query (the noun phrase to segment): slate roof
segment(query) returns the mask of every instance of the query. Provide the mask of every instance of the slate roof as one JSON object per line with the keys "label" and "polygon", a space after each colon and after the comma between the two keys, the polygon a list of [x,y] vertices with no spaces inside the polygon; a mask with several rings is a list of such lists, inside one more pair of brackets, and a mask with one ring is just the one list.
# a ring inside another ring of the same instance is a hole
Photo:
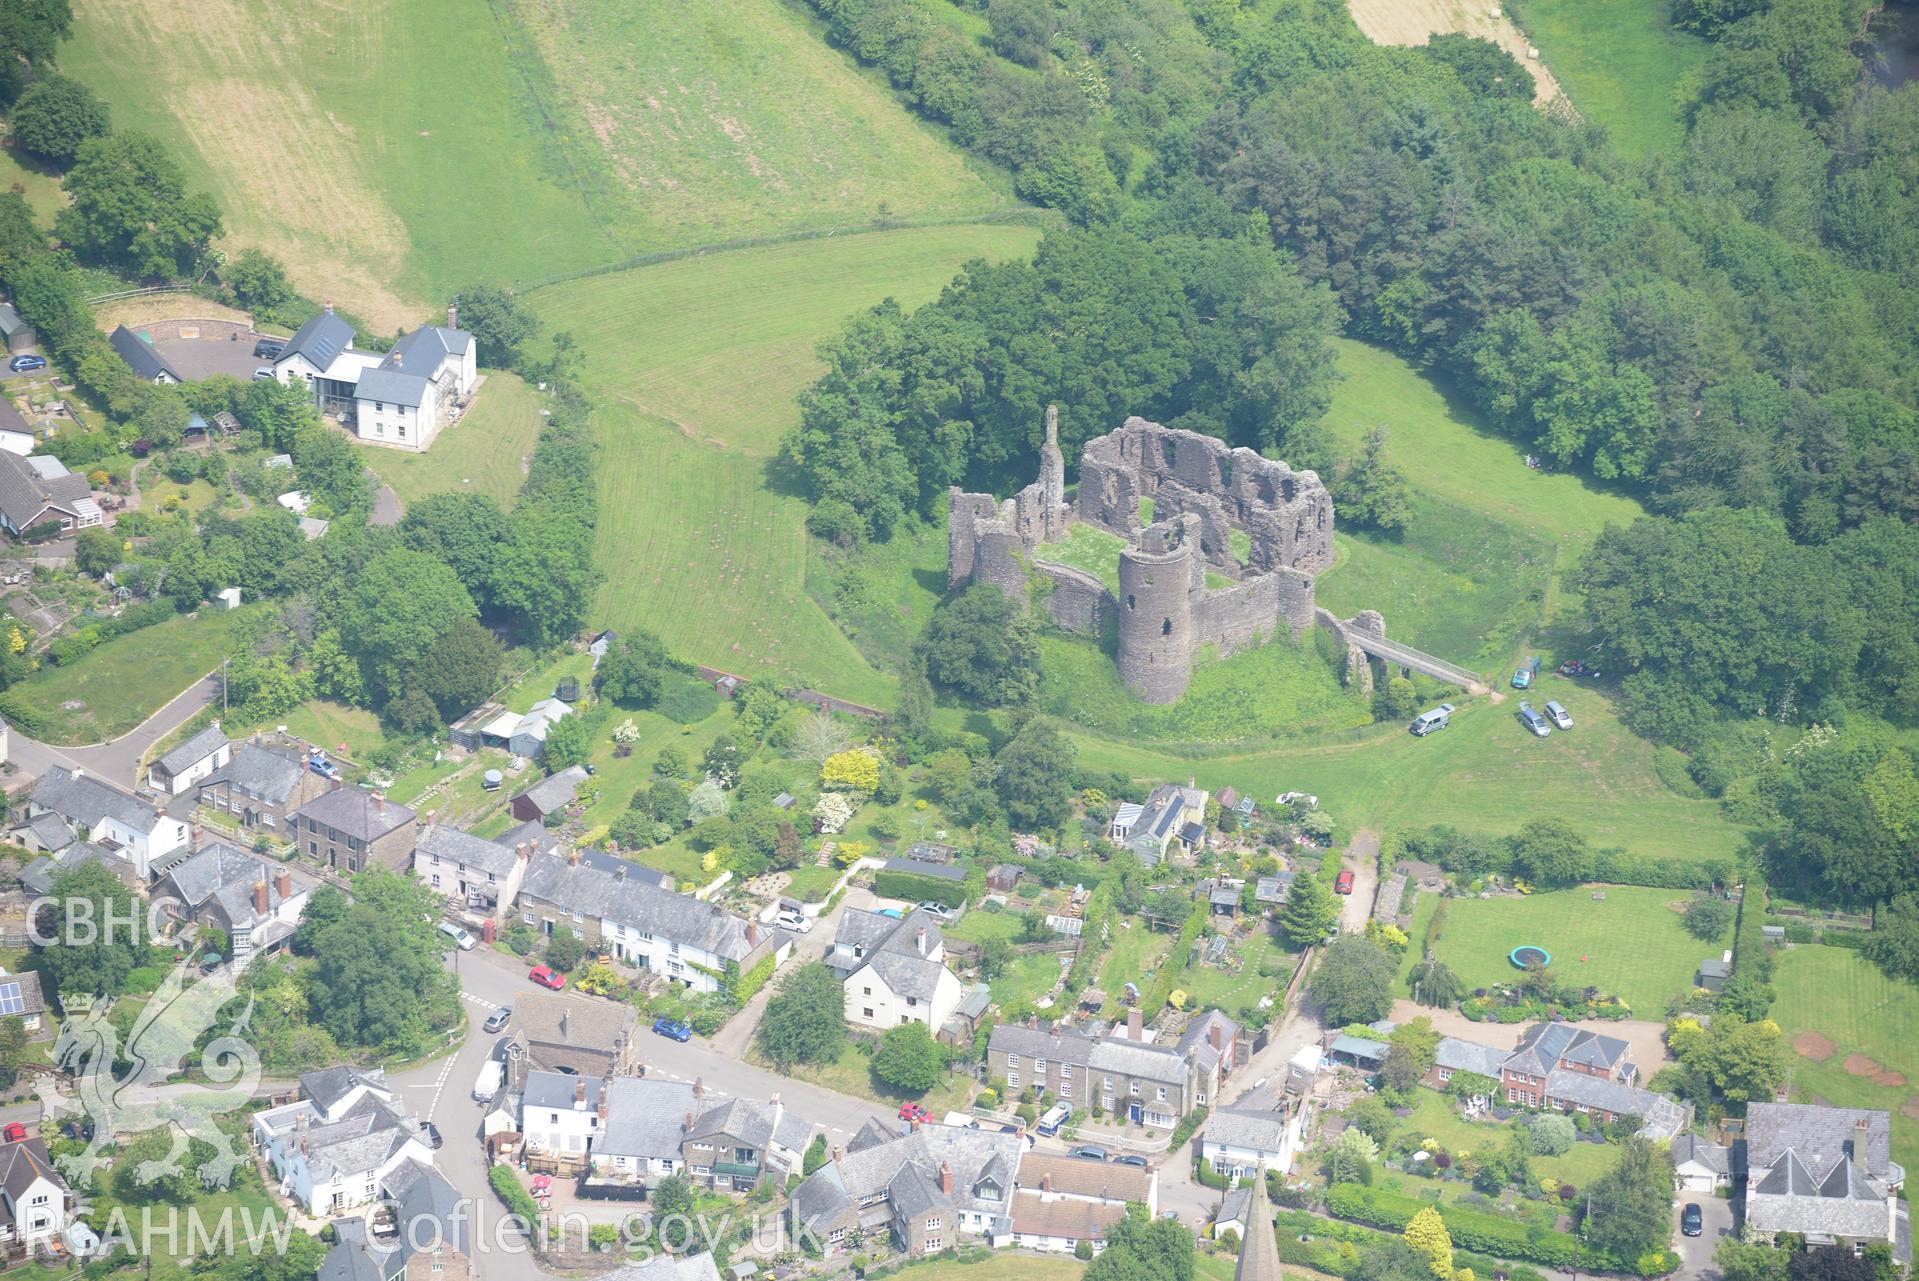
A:
{"label": "slate roof", "polygon": [[1251,1109],[1223,1109],[1210,1114],[1202,1130],[1203,1142],[1273,1154],[1281,1152],[1287,1119],[1282,1112]]}
{"label": "slate roof", "polygon": [[[849,911],[843,913],[836,941],[862,954],[855,960],[842,953],[841,966],[850,974],[870,965],[891,991],[898,995],[931,1000],[945,974],[951,973],[931,955],[943,947],[943,936],[938,924],[928,913],[916,908],[898,920],[873,912]],[[925,931],[925,948],[922,953],[919,944],[920,932]]]}
{"label": "slate roof", "polygon": [[16,1200],[23,1195],[37,1178],[44,1178],[62,1188],[68,1186],[53,1165],[41,1138],[34,1137],[0,1146],[0,1187]]}
{"label": "slate roof", "polygon": [[1109,1037],[1096,1040],[1088,1034],[1055,1026],[1052,1030],[1002,1025],[995,1027],[989,1042],[989,1049],[1087,1067],[1093,1070],[1183,1086],[1187,1078],[1187,1064],[1181,1053],[1169,1047]]}
{"label": "slate roof", "polygon": [[1508,1069],[1534,1076],[1548,1076],[1562,1061],[1613,1072],[1629,1061],[1630,1046],[1626,1041],[1558,1023],[1540,1023],[1527,1028],[1507,1062]]}
{"label": "slate roof", "polygon": [[167,874],[173,892],[185,906],[196,909],[217,898],[233,921],[242,922],[252,920],[251,894],[253,887],[263,880],[268,883],[269,909],[279,902],[272,872],[264,862],[224,842],[210,841]]}
{"label": "slate roof", "polygon": [[1252,1185],[1249,1181],[1246,1185],[1225,1191],[1220,1207],[1214,1217],[1215,1226],[1235,1224],[1241,1225],[1242,1233],[1252,1201]]}
{"label": "slate roof", "polygon": [[1509,1052],[1498,1048],[1454,1037],[1443,1037],[1437,1044],[1435,1055],[1435,1066],[1452,1071],[1470,1071],[1498,1080]]}
{"label": "slate roof", "polygon": [[856,1152],[880,1144],[889,1143],[900,1137],[898,1131],[889,1128],[877,1118],[869,1117],[847,1145],[847,1151]]}
{"label": "slate roof", "polygon": [[1555,1069],[1546,1076],[1545,1096],[1555,1102],[1567,1101],[1588,1107],[1600,1108],[1618,1115],[1636,1115],[1640,1117],[1644,1131],[1657,1137],[1669,1137],[1683,1127],[1687,1112],[1663,1096],[1616,1081],[1566,1069]]}
{"label": "slate roof", "polygon": [[1728,1149],[1691,1134],[1683,1134],[1673,1140],[1669,1151],[1675,1165],[1682,1167],[1689,1163],[1695,1163],[1719,1175],[1730,1175],[1730,1153]]}
{"label": "slate roof", "polygon": [[721,1135],[742,1140],[748,1145],[762,1149],[775,1145],[793,1151],[803,1151],[811,1139],[814,1126],[798,1117],[782,1104],[744,1099],[731,1099],[709,1109],[698,1116],[687,1137],[695,1138]]}
{"label": "slate roof", "polygon": [[222,747],[227,745],[229,740],[216,724],[204,729],[175,747],[154,762],[154,767],[169,775],[177,775],[215,754]]}
{"label": "slate roof", "polygon": [[522,1088],[522,1108],[527,1109],[572,1110],[581,1104],[580,1094],[584,1091],[584,1106],[589,1109],[596,1108],[605,1083],[602,1077],[536,1069],[527,1072]]}
{"label": "slate roof", "polygon": [[473,1254],[469,1212],[458,1190],[439,1171],[413,1158],[399,1164],[384,1180],[385,1193],[394,1203],[395,1222],[400,1226],[398,1241],[402,1260],[416,1253],[430,1253],[437,1244],[471,1258]]}
{"label": "slate roof", "polygon": [[97,863],[105,867],[131,888],[138,890],[146,888],[136,867],[114,850],[89,841],[77,841],[63,849],[57,858],[44,856],[35,859],[22,870],[20,877],[22,884],[37,894],[51,893],[53,879],[59,872],[90,863]]}
{"label": "slate roof", "polygon": [[[1221,1011],[1212,1008],[1189,1022],[1176,1044],[1177,1049],[1182,1055],[1192,1051],[1196,1063],[1207,1073],[1216,1072],[1223,1061],[1233,1054],[1239,1026]],[[1213,1031],[1216,1027],[1218,1031],[1219,1048],[1214,1048]]]}
{"label": "slate roof", "polygon": [[358,1087],[365,1086],[378,1091],[391,1092],[383,1069],[364,1069],[348,1065],[340,1065],[301,1074],[299,1078],[302,1094],[323,1112],[331,1109]]}
{"label": "slate roof", "polygon": [[377,801],[372,793],[357,787],[342,786],[321,795],[295,810],[294,816],[312,821],[363,841],[374,841],[414,820],[415,810],[390,802]]}
{"label": "slate roof", "polygon": [[340,353],[350,347],[355,332],[349,323],[329,309],[315,314],[289,339],[275,363],[282,363],[296,355],[303,356],[317,369],[326,370]]}
{"label": "slate roof", "polygon": [[1747,1169],[1756,1172],[1774,1166],[1788,1153],[1795,1153],[1813,1169],[1828,1169],[1851,1160],[1856,1121],[1867,1121],[1866,1152],[1868,1174],[1883,1179],[1891,1169],[1889,1112],[1883,1110],[1844,1108],[1804,1104],[1753,1103],[1748,1107],[1746,1127]]}
{"label": "slate roof", "polygon": [[1289,871],[1283,871],[1276,874],[1258,877],[1254,896],[1257,902],[1272,904],[1279,904],[1285,902],[1296,874]]}
{"label": "slate roof", "polygon": [[253,743],[245,743],[235,749],[228,763],[216,770],[201,786],[223,783],[239,788],[269,804],[282,805],[293,795],[304,767],[294,755]]}
{"label": "slate roof", "polygon": [[392,1272],[388,1262],[393,1252],[376,1245],[370,1237],[368,1221],[362,1218],[344,1218],[334,1222],[335,1242],[324,1258],[317,1272],[317,1281],[387,1281]]}
{"label": "slate roof", "polygon": [[60,814],[46,813],[30,819],[21,826],[32,832],[37,843],[45,850],[58,853],[78,839],[78,835]]}
{"label": "slate roof", "polygon": [[1266,1189],[1265,1178],[1253,1179],[1251,1200],[1247,1210],[1246,1224],[1234,1273],[1234,1281],[1283,1281],[1274,1226],[1274,1214]]}
{"label": "slate roof", "polygon": [[514,998],[513,1033],[530,1044],[543,1044],[614,1053],[622,1038],[630,1040],[639,1022],[638,1012],[630,1006],[607,1000],[579,996],[568,993],[540,991]]}
{"label": "slate roof", "polygon": [[437,857],[443,861],[503,877],[512,871],[518,860],[515,848],[450,827],[436,824],[424,829],[416,844],[416,853]]}
{"label": "slate roof", "polygon": [[381,1166],[408,1142],[418,1139],[417,1128],[378,1097],[368,1096],[355,1103],[339,1121],[309,1127],[302,1136],[316,1183],[325,1183],[344,1176],[358,1175]]}
{"label": "slate roof", "polygon": [[[43,775],[29,798],[34,806],[54,812],[89,831],[110,816],[138,833],[150,833],[162,818],[159,812],[135,798],[89,775],[79,774],[63,766],[54,766]],[[0,463],[12,456],[0,452]]]}
{"label": "slate roof", "polygon": [[[790,1203],[801,1225],[810,1227],[832,1218],[870,1197],[886,1192],[900,1211],[944,1201],[937,1182],[942,1162],[950,1167],[955,1185],[951,1200],[961,1209],[1000,1213],[1012,1196],[1011,1178],[1018,1174],[1023,1143],[1018,1135],[928,1124],[904,1136],[885,1142],[851,1148],[836,1162],[828,1162],[796,1188]],[[1000,1181],[1003,1200],[976,1203],[973,1189],[988,1172]]]}
{"label": "slate roof", "polygon": [[560,810],[572,801],[579,787],[589,777],[583,766],[575,765],[550,776],[524,790],[516,799],[527,799],[544,815]]}
{"label": "slate roof", "polygon": [[411,408],[418,408],[423,401],[428,380],[396,369],[379,366],[362,372],[355,386],[356,398],[392,403]]}
{"label": "slate roof", "polygon": [[0,303],[0,337],[10,337],[21,329],[28,327],[14,306],[9,303]]}
{"label": "slate roof", "polygon": [[730,960],[743,961],[759,944],[747,942],[748,923],[717,906],[630,876],[623,878],[586,864],[574,864],[557,855],[540,855],[532,860],[523,883],[522,896],[549,903],[567,912],[610,921]]}
{"label": "slate roof", "polygon": [[24,531],[42,511],[52,504],[79,514],[81,503],[92,504],[90,487],[85,477],[71,473],[51,478],[42,475],[27,459],[8,451],[0,451],[0,509],[16,527]]}
{"label": "slate roof", "polygon": [[903,873],[955,882],[964,882],[967,874],[963,868],[908,858],[893,858],[884,863],[884,870]]}
{"label": "slate roof", "polygon": [[171,364],[158,354],[149,340],[121,325],[110,332],[109,343],[113,349],[140,379],[152,382],[163,374],[177,381],[184,381]]}
{"label": "slate roof", "polygon": [[661,1079],[617,1077],[607,1083],[607,1118],[601,1134],[595,1141],[595,1152],[602,1155],[650,1159],[678,1158],[684,1116],[699,1112],[697,1097],[691,1084]]}

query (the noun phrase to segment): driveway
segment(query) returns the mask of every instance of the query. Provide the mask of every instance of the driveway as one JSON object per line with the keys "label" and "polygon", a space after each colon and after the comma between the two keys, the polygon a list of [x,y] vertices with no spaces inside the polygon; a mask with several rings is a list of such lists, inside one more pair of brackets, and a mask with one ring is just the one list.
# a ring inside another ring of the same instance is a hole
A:
{"label": "driveway", "polygon": [[831,947],[842,915],[849,907],[870,910],[876,903],[871,891],[864,887],[849,885],[846,892],[832,911],[817,918],[810,932],[795,937],[793,954],[776,975],[717,1033],[712,1042],[715,1051],[733,1059],[743,1059],[766,1006],[784,976],[798,966],[821,959]]}
{"label": "driveway", "polygon": [[1344,932],[1362,931],[1371,915],[1377,888],[1380,839],[1377,833],[1362,829],[1355,831],[1342,857],[1342,867],[1354,873],[1353,893],[1345,897],[1341,910],[1341,927]]}
{"label": "driveway", "polygon": [[[1720,1239],[1734,1234],[1734,1215],[1731,1201],[1710,1193],[1680,1193],[1673,1210],[1673,1247],[1681,1257],[1681,1264],[1675,1276],[1693,1281],[1717,1281],[1721,1274],[1713,1263],[1713,1256]],[[1699,1238],[1682,1235],[1679,1225],[1679,1217],[1685,1204],[1698,1204],[1702,1210],[1704,1232]]]}

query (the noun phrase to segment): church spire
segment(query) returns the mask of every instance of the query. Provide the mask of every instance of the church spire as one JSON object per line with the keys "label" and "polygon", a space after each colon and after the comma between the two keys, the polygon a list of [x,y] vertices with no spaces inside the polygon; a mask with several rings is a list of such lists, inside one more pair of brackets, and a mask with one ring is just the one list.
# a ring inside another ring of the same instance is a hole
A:
{"label": "church spire", "polygon": [[1263,1167],[1256,1167],[1246,1214],[1245,1226],[1233,1281],[1283,1281],[1274,1225],[1274,1211],[1266,1192],[1266,1181]]}

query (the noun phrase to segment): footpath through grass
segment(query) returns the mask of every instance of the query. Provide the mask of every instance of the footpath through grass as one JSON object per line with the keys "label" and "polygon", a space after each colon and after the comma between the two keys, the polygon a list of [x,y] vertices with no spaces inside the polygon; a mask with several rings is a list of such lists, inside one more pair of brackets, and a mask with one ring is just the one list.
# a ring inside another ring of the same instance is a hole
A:
{"label": "footpath through grass", "polygon": [[1521,973],[1508,960],[1512,948],[1526,944],[1542,945],[1552,956],[1551,973],[1561,981],[1598,987],[1622,998],[1639,1018],[1661,1019],[1668,998],[1691,988],[1699,960],[1718,956],[1730,943],[1730,929],[1722,940],[1703,943],[1684,930],[1679,913],[1667,905],[1686,902],[1687,892],[1652,888],[1607,886],[1489,899],[1450,899],[1435,952],[1471,989],[1513,980]]}
{"label": "footpath through grass", "polygon": [[443,492],[479,492],[493,498],[510,511],[523,480],[541,421],[539,395],[517,376],[489,372],[471,410],[458,422],[442,431],[425,454],[367,445],[361,447],[363,459],[408,507],[429,494]]}
{"label": "footpath through grass", "polygon": [[1919,1167],[1919,986],[1887,978],[1878,968],[1851,949],[1820,945],[1798,945],[1777,954],[1774,981],[1777,998],[1772,1013],[1793,1046],[1791,1081],[1796,1097],[1815,1098],[1837,1106],[1887,1109],[1892,1115],[1892,1158],[1911,1170]]}
{"label": "footpath through grass", "polygon": [[609,274],[534,291],[528,299],[552,329],[570,329],[583,345],[602,449],[598,559],[607,576],[594,617],[595,625],[652,628],[683,657],[746,675],[814,686],[857,702],[885,704],[893,680],[874,669],[807,591],[806,506],[769,458],[780,434],[797,420],[795,398],[821,369],[815,350],[852,313],[892,295],[911,306],[930,300],[969,258],[1007,259],[1031,252],[1039,232],[1025,227],[990,225],[894,231],[738,251]]}
{"label": "footpath through grass", "polygon": [[1704,63],[1710,48],[1708,41],[1670,27],[1666,0],[1525,0],[1510,8],[1584,118],[1605,127],[1617,150],[1632,159],[1675,150],[1683,137],[1677,94],[1685,79]]}

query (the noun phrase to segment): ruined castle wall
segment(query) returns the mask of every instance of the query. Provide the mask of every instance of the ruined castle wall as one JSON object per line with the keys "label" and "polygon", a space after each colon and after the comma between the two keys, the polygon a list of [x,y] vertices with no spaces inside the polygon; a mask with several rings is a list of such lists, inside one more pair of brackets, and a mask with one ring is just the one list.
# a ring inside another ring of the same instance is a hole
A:
{"label": "ruined castle wall", "polygon": [[964,493],[955,486],[949,488],[948,534],[949,546],[949,590],[972,578],[975,566],[977,529],[981,522],[994,521],[998,515],[998,500],[989,494]]}
{"label": "ruined castle wall", "polygon": [[1288,625],[1280,619],[1277,575],[1264,575],[1230,587],[1203,591],[1193,606],[1194,648],[1209,644],[1216,645],[1222,658],[1273,639],[1278,629]]}
{"label": "ruined castle wall", "polygon": [[992,522],[976,530],[973,581],[990,583],[997,587],[1016,605],[1023,608],[1027,602],[1027,548],[1019,537],[1002,522]]}
{"label": "ruined castle wall", "polygon": [[[1146,547],[1129,548],[1121,552],[1119,568],[1117,669],[1123,681],[1149,703],[1169,703],[1176,700],[1188,685],[1193,655],[1199,647],[1191,610],[1203,584],[1204,564],[1190,541],[1162,551],[1149,540]],[[1158,523],[1148,533],[1163,529]]]}
{"label": "ruined castle wall", "polygon": [[1116,602],[1101,580],[1083,571],[1067,566],[1040,561],[1033,568],[1051,578],[1051,590],[1045,598],[1045,610],[1053,623],[1066,631],[1097,636],[1101,632],[1105,617],[1116,608]]}

